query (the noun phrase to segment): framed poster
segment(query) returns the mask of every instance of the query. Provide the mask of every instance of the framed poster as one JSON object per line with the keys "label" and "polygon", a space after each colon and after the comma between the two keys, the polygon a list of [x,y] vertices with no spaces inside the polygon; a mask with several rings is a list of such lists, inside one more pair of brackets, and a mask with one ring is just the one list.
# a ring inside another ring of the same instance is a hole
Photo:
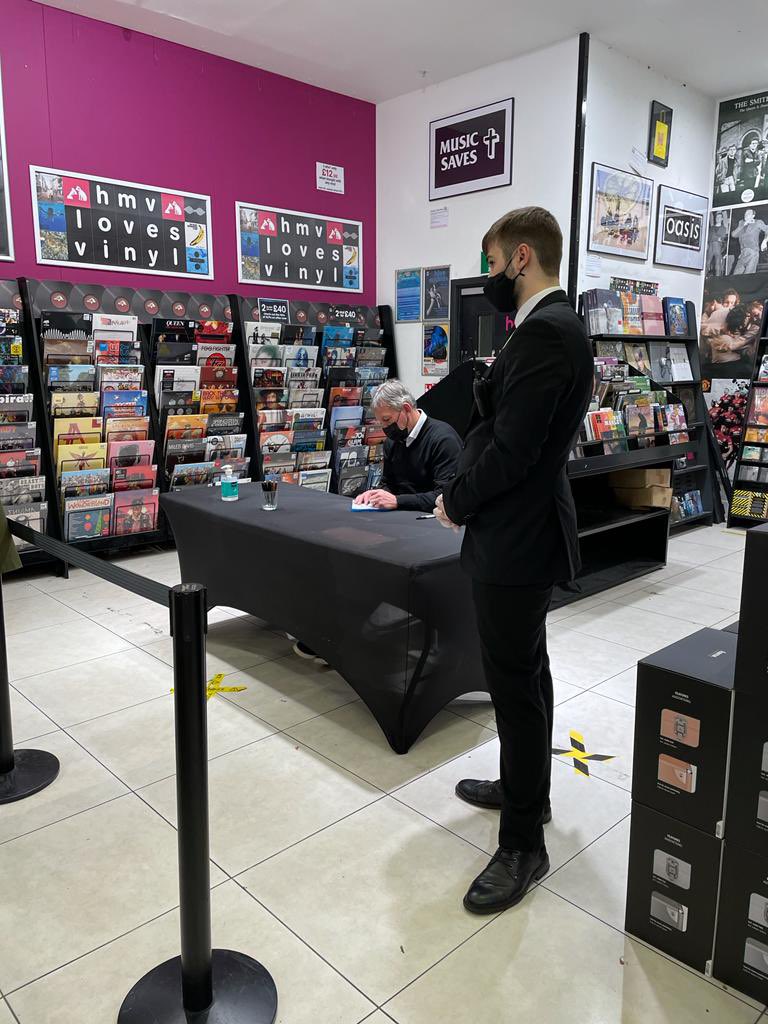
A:
{"label": "framed poster", "polygon": [[648,178],[595,162],[592,166],[588,249],[595,252],[643,260],[649,256],[650,224],[653,188],[653,181]]}
{"label": "framed poster", "polygon": [[422,273],[421,268],[409,268],[396,271],[396,309],[395,318],[396,322],[418,322],[421,318],[421,289]]}
{"label": "framed poster", "polygon": [[14,260],[14,253],[8,173],[4,117],[2,79],[1,68],[0,70],[0,260]]}
{"label": "framed poster", "polygon": [[712,206],[717,207],[744,205],[768,200],[768,91],[723,102],[719,105]]}
{"label": "framed poster", "polygon": [[422,314],[421,319],[426,322],[436,322],[448,319],[449,315],[450,289],[450,266],[445,266],[423,268],[423,277],[421,294],[422,300]]}
{"label": "framed poster", "polygon": [[647,152],[648,161],[663,167],[668,167],[673,109],[653,99],[651,106]]}
{"label": "framed poster", "polygon": [[510,98],[430,122],[429,127],[429,156],[430,163],[429,200],[434,201],[453,196],[510,185],[512,177],[512,148],[514,100]]}
{"label": "framed poster", "polygon": [[448,356],[449,334],[450,329],[448,323],[423,324],[423,351],[422,372],[423,376],[436,376],[441,377],[448,374]]}
{"label": "framed poster", "polygon": [[358,292],[363,291],[362,242],[362,222],[260,205],[235,202],[238,255],[238,282],[293,288]]}
{"label": "framed poster", "polygon": [[30,172],[37,262],[43,264],[205,279],[213,279],[213,266],[209,196],[43,167],[30,166]]}
{"label": "framed poster", "polygon": [[708,197],[661,185],[658,190],[654,263],[701,271],[704,266],[706,229],[709,206]]}

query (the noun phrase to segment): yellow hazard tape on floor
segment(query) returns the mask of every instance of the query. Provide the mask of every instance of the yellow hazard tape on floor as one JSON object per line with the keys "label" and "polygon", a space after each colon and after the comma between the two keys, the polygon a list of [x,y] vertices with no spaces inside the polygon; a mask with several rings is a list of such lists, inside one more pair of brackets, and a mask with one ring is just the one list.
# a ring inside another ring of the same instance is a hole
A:
{"label": "yellow hazard tape on floor", "polygon": [[574,771],[578,774],[589,777],[588,761],[603,762],[614,759],[615,755],[606,755],[587,752],[586,746],[582,733],[572,729],[569,734],[571,744],[571,748],[553,748],[552,754],[572,758]]}
{"label": "yellow hazard tape on floor", "polygon": [[[231,693],[244,691],[248,688],[242,685],[238,686],[223,686],[222,683],[224,676],[223,672],[215,675],[207,682],[206,693],[206,699],[209,700],[214,696],[224,693]],[[174,693],[174,688],[171,688],[171,693]]]}

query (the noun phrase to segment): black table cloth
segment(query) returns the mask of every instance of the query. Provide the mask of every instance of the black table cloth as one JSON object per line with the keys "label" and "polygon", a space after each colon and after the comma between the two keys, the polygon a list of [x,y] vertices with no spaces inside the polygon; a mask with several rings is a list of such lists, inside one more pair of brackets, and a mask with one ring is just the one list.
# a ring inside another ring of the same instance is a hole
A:
{"label": "black table cloth", "polygon": [[405,753],[433,717],[450,701],[465,693],[486,690],[482,672],[470,584],[459,565],[460,538],[433,519],[420,519],[413,512],[351,512],[350,499],[281,483],[278,511],[263,511],[260,484],[241,486],[239,502],[221,502],[218,488],[198,487],[160,497],[176,540],[183,581],[205,584],[210,605],[232,606],[252,614],[304,640],[350,684],[372,712],[395,752]]}

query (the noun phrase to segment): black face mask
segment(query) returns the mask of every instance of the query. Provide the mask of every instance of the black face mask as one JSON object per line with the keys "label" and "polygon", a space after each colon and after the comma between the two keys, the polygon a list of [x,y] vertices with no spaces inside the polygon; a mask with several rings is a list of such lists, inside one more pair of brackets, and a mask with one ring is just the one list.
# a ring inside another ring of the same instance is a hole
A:
{"label": "black face mask", "polygon": [[399,414],[397,420],[387,425],[382,428],[387,438],[395,442],[399,442],[404,443],[408,436],[409,432],[407,428],[402,428],[398,426]]}
{"label": "black face mask", "polygon": [[522,269],[512,278],[507,277],[506,272],[514,257],[511,257],[503,271],[488,278],[484,286],[484,295],[498,312],[513,314],[517,312],[517,304],[515,296],[515,282],[519,276],[525,276]]}

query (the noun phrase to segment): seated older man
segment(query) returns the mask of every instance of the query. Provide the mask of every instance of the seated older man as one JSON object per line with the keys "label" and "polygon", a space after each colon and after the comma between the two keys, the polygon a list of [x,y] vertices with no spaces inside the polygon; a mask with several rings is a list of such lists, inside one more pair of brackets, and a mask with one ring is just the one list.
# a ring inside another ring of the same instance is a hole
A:
{"label": "seated older man", "polygon": [[432,512],[438,495],[446,484],[455,476],[462,447],[461,440],[454,429],[442,421],[430,418],[416,406],[416,400],[401,381],[393,379],[381,384],[374,394],[371,408],[388,438],[385,442],[382,487],[364,492],[355,499],[355,504],[367,504],[380,509]]}

